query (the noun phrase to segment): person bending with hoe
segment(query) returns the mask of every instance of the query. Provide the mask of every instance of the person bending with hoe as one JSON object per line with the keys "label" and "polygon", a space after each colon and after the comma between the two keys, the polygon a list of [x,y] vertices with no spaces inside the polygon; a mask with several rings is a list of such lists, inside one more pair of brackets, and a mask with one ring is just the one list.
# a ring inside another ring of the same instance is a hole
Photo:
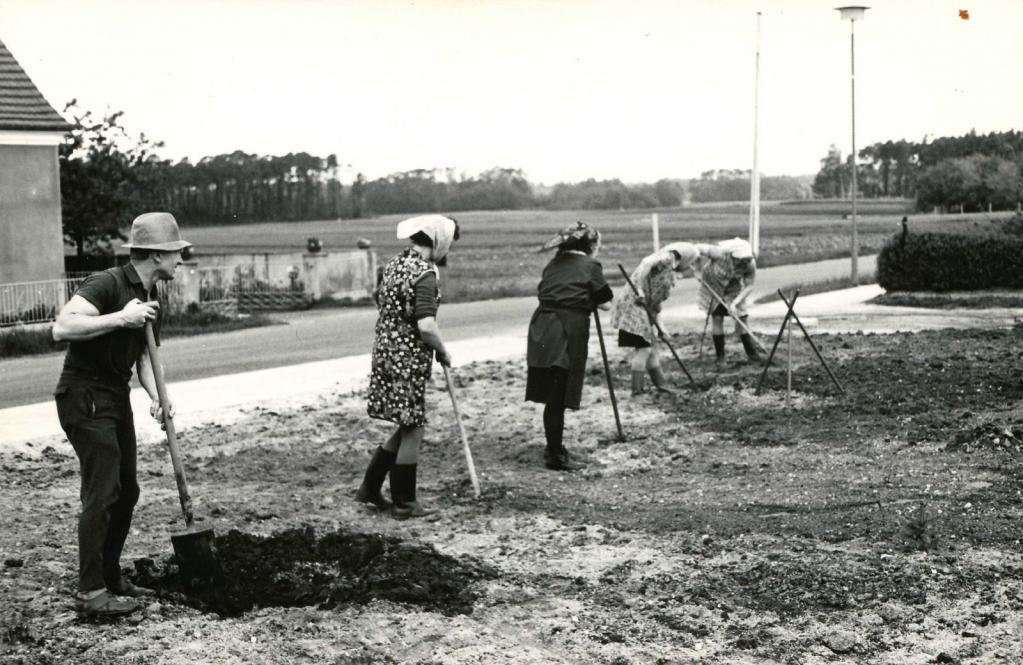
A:
{"label": "person bending with hoe", "polygon": [[[702,245],[697,246],[709,260],[704,267],[701,275],[703,282],[700,293],[701,304],[711,313],[712,327],[712,336],[718,370],[725,367],[724,317],[730,313],[748,325],[747,299],[752,291],[756,274],[756,265],[751,245],[738,237],[715,245]],[[748,359],[753,362],[763,362],[764,358],[758,349],[750,334],[736,325],[736,331],[739,336]],[[714,294],[721,297],[726,304],[721,303]]]}
{"label": "person bending with hoe", "polygon": [[[390,509],[394,518],[403,519],[427,516],[435,512],[422,505],[416,498],[417,467],[426,418],[425,388],[431,373],[434,355],[443,366],[451,366],[451,358],[441,338],[436,319],[440,299],[438,266],[444,266],[451,245],[459,236],[459,228],[454,219],[440,215],[427,215],[408,219],[398,224],[397,238],[410,240],[411,245],[386,264],[380,285],[378,303],[379,318],[376,324],[367,411],[371,417],[396,423],[397,427],[386,443],[377,448],[365,472],[364,479],[356,494],[356,500],[380,510]],[[392,502],[384,498],[381,492],[383,481],[389,475]]]}
{"label": "person bending with hoe", "polygon": [[680,242],[667,245],[643,259],[629,278],[639,292],[638,298],[627,283],[614,300],[611,317],[611,325],[618,329],[618,346],[634,349],[631,364],[631,390],[633,395],[642,394],[645,388],[645,375],[649,374],[655,388],[660,392],[671,393],[660,363],[658,335],[650,316],[658,317],[663,304],[669,296],[679,274],[690,273],[694,264],[701,256],[697,246],[689,243]]}
{"label": "person bending with hoe", "polygon": [[162,423],[163,415],[146,347],[144,325],[150,321],[158,331],[160,320],[156,283],[160,280],[172,280],[182,260],[181,251],[191,244],[182,240],[173,215],[157,211],[136,217],[131,227],[130,263],[90,275],[59,313],[53,327],[53,339],[70,343],[55,394],[59,421],[80,462],[82,510],[78,520],[79,576],[75,607],[80,616],[105,617],[127,614],[139,608],[136,601],[123,598],[153,595],[151,590],[136,586],[121,576],[120,559],[139,494],[136,466],[136,439],[129,394],[133,366],[152,403],[149,414]]}
{"label": "person bending with hoe", "polygon": [[566,408],[578,410],[585,376],[591,312],[596,308],[609,309],[613,294],[604,277],[601,264],[595,260],[600,244],[600,233],[582,222],[573,226],[564,229],[544,246],[541,251],[557,248],[557,253],[545,267],[538,288],[539,305],[530,321],[527,346],[528,366],[526,400],[544,404],[543,419],[546,441],[544,459],[547,469],[576,471],[584,465],[573,459],[563,444],[564,414]]}

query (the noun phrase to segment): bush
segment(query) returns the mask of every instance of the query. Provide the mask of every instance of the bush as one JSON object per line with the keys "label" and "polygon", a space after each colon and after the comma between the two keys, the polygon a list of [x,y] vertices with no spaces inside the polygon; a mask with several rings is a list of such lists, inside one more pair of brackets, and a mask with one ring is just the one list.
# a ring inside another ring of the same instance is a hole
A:
{"label": "bush", "polygon": [[937,291],[974,290],[994,288],[1023,288],[1023,239],[1012,235],[974,235],[931,233],[920,233],[894,237],[885,244],[878,256],[876,272],[878,284],[888,291]]}
{"label": "bush", "polygon": [[268,325],[273,325],[277,322],[265,315],[259,314],[248,315],[241,317],[201,308],[195,303],[191,303],[186,310],[168,314],[162,323],[161,334],[164,337],[196,335],[214,332],[224,332]]}
{"label": "bush", "polygon": [[0,358],[13,357],[59,351],[67,348],[67,344],[63,342],[54,342],[52,338],[52,324],[43,326],[27,326],[21,325],[4,328],[0,328]]}

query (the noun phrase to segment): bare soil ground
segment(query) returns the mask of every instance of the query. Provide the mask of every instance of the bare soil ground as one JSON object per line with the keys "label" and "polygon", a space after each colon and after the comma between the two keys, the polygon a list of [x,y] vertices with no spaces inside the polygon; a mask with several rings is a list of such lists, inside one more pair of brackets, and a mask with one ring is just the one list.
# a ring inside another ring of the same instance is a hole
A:
{"label": "bare soil ground", "polygon": [[[522,402],[523,363],[481,363],[457,370],[460,402],[483,485],[482,500],[472,499],[450,403],[439,382],[430,395],[432,417],[420,470],[420,495],[442,511],[433,520],[400,522],[360,508],[350,499],[372,450],[388,434],[388,424],[366,419],[361,395],[335,396],[289,410],[255,408],[247,419],[228,427],[211,424],[182,432],[198,511],[215,530],[231,586],[215,593],[181,590],[174,576],[167,530],[180,521],[166,450],[156,443],[140,448],[141,499],[124,561],[136,579],[162,586],[161,597],[121,623],[83,623],[70,610],[76,567],[77,462],[64,443],[32,455],[1,455],[0,661],[14,663],[841,663],[1002,663],[1023,661],[1023,557],[1020,549],[1023,436],[1020,332],[973,330],[910,334],[821,336],[816,340],[849,393],[839,395],[804,343],[794,344],[794,392],[787,403],[781,369],[773,369],[763,395],[753,394],[759,368],[738,364],[716,374],[707,360],[691,362],[701,388],[689,391],[679,370],[668,369],[679,390],[673,397],[629,396],[626,357],[614,350],[612,361],[627,440],[618,443],[598,357],[593,354],[582,411],[569,414],[566,441],[592,461],[583,473],[557,473],[541,468],[543,437],[538,406]],[[696,358],[696,336],[676,337],[682,358]]]}

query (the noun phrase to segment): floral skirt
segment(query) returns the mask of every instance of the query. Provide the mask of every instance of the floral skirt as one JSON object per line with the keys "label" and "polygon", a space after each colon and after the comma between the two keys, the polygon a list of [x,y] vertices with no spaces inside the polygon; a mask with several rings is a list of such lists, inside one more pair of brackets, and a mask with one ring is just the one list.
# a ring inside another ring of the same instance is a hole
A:
{"label": "floral skirt", "polygon": [[418,340],[406,340],[407,344],[383,343],[379,338],[373,347],[370,386],[367,401],[367,412],[370,417],[390,421],[403,426],[422,426],[426,424],[425,389],[432,370],[433,350]]}

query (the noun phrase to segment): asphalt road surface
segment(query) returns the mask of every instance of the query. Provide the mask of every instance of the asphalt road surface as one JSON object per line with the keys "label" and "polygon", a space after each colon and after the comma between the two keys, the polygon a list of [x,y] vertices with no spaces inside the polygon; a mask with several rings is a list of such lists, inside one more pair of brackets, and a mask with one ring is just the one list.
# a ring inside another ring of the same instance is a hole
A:
{"label": "asphalt road surface", "polygon": [[[371,349],[376,310],[372,307],[327,309],[276,315],[284,324],[225,333],[169,338],[160,347],[169,382],[181,381],[368,353]],[[452,341],[505,333],[515,329],[525,330],[537,302],[533,296],[442,305],[438,318],[444,339]],[[61,370],[64,353],[0,360],[0,409],[49,400]],[[758,271],[756,293],[772,292],[778,288],[798,283],[808,284],[847,275],[849,271],[849,258],[810,263],[763,268]],[[676,285],[669,305],[694,302],[697,286],[696,280],[684,279]],[[860,257],[860,272],[869,274],[875,270],[875,256]],[[605,272],[617,271],[616,264],[605,260]]]}

